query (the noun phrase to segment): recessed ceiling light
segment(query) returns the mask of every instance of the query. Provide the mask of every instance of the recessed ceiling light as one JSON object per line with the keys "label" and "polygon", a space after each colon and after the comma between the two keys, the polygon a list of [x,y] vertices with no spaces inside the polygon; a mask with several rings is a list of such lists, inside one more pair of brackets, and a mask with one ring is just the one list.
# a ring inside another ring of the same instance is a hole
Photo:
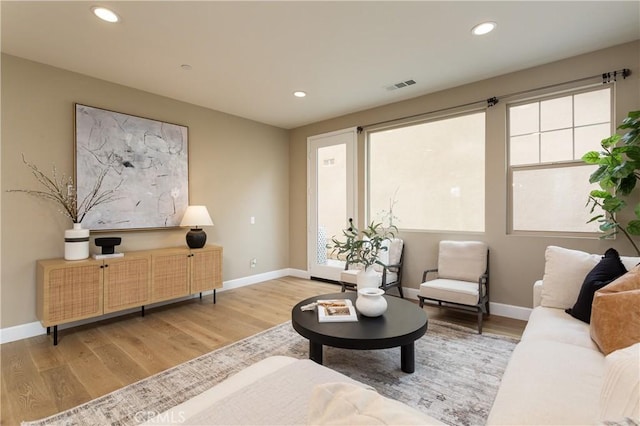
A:
{"label": "recessed ceiling light", "polygon": [[91,8],[91,9],[94,14],[99,18],[107,22],[114,23],[119,22],[119,16],[114,12],[106,8],[102,7],[95,6]]}
{"label": "recessed ceiling light", "polygon": [[307,95],[306,92],[302,91],[296,91],[292,94],[295,96],[301,98],[305,97]]}
{"label": "recessed ceiling light", "polygon": [[475,35],[483,35],[488,33],[494,30],[497,26],[498,25],[494,22],[485,22],[477,25],[472,28],[471,32]]}

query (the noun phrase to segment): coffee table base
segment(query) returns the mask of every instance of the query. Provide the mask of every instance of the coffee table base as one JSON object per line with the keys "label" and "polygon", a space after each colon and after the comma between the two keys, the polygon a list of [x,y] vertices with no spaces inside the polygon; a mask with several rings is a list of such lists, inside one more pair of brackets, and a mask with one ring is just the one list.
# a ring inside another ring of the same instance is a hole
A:
{"label": "coffee table base", "polygon": [[[402,345],[400,348],[401,356],[401,370],[406,373],[414,373],[415,369],[415,345],[413,342],[406,345]],[[312,341],[309,341],[309,359],[321,365],[323,364],[323,345]]]}

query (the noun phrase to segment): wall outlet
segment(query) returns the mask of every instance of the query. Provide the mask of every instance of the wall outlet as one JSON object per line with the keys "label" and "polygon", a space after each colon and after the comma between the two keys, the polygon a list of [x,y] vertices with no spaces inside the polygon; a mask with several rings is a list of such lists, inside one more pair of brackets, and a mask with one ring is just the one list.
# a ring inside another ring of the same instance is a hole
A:
{"label": "wall outlet", "polygon": [[257,260],[258,259],[254,258],[250,260],[250,266],[251,268],[255,268],[257,264]]}

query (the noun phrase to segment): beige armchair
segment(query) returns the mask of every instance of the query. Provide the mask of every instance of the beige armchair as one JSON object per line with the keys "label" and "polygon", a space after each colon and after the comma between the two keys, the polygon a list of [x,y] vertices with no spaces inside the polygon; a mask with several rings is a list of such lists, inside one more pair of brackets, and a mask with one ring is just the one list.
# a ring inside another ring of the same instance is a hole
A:
{"label": "beige armchair", "polygon": [[[398,238],[389,239],[388,249],[380,252],[379,256],[379,260],[382,264],[375,264],[374,269],[378,278],[379,287],[386,291],[393,287],[397,288],[401,298],[403,298],[402,279],[402,268],[404,248],[404,243],[402,239]],[[341,273],[340,282],[342,286],[342,293],[346,290],[357,290],[356,276],[359,271],[357,265],[352,265],[347,262],[344,269]]]}
{"label": "beige armchair", "polygon": [[[420,307],[424,306],[425,300],[438,302],[438,305],[452,308],[477,312],[477,321],[478,333],[481,334],[484,314],[489,315],[489,249],[485,243],[477,241],[441,241],[439,245],[438,268],[424,271],[418,297],[420,302]],[[427,280],[429,274],[436,274],[435,279]]]}

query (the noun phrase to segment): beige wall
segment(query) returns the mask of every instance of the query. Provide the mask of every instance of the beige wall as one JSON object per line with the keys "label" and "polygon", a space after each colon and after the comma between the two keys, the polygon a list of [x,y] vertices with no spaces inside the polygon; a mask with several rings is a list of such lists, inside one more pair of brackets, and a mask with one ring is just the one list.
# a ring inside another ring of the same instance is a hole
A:
{"label": "beige wall", "polygon": [[[73,108],[74,102],[189,126],[190,203],[207,205],[216,226],[206,229],[209,243],[222,245],[224,249],[224,281],[288,267],[289,197],[289,144],[288,131],[211,110],[10,56],[2,55],[2,95],[1,244],[1,305],[0,328],[35,322],[35,261],[39,259],[63,257],[63,231],[72,225],[56,210],[54,205],[22,194],[6,193],[7,189],[36,188],[36,182],[21,161],[21,155],[48,171],[54,163],[61,172],[73,173]],[[186,229],[117,233],[124,238],[120,250],[127,251],[160,247],[183,246]],[[249,269],[249,260],[257,257],[257,268]],[[256,216],[256,225],[250,225],[250,216]]]}
{"label": "beige wall", "polygon": [[[306,269],[306,138],[312,135],[434,111],[484,99],[565,82],[624,68],[630,68],[633,74],[629,78],[618,83],[615,90],[616,122],[619,123],[628,111],[640,108],[640,89],[638,77],[640,73],[640,42],[634,42],[601,51],[447,90],[437,93],[313,124],[292,130],[290,150],[290,214],[291,218],[290,237],[290,264],[292,268]],[[420,232],[400,233],[406,241],[406,255],[403,286],[418,288],[423,269],[436,266],[438,241],[442,239],[479,239],[487,242],[491,249],[491,301],[517,306],[532,307],[532,282],[542,277],[544,269],[544,250],[549,244],[600,253],[612,245],[623,254],[633,254],[629,244],[622,237],[616,241],[603,241],[597,239],[507,235],[506,165],[505,100],[496,106],[487,110],[486,147],[486,231],[482,234],[453,234]],[[364,143],[361,137],[359,149],[359,168],[363,169]],[[361,173],[359,204],[363,206],[364,174]]]}

